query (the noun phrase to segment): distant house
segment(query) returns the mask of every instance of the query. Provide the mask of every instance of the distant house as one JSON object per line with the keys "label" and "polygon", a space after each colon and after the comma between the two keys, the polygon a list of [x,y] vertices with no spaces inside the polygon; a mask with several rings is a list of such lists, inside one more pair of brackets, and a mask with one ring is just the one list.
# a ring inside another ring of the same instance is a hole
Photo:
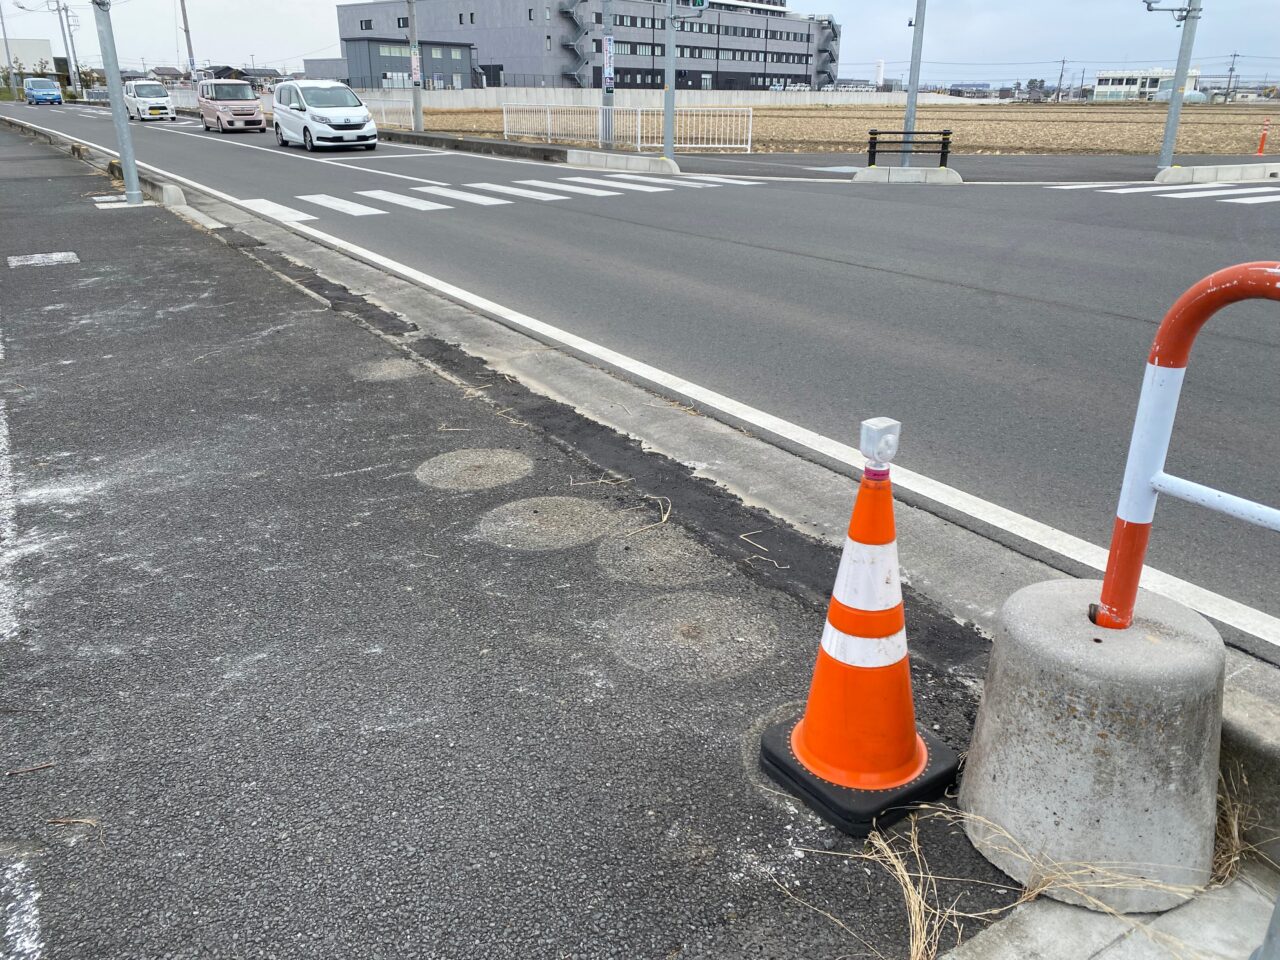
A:
{"label": "distant house", "polygon": [[147,74],[147,78],[158,81],[170,86],[185,79],[187,75],[182,71],[173,67],[166,67],[162,66],[151,69]]}
{"label": "distant house", "polygon": [[122,69],[120,72],[120,77],[123,82],[127,82],[133,80],[148,79],[147,74],[140,71]]}
{"label": "distant house", "polygon": [[208,78],[222,80],[243,80],[251,83],[255,88],[260,89],[275,85],[285,79],[277,70],[270,68],[257,68],[235,67],[223,65],[214,65],[207,68],[205,72]]}

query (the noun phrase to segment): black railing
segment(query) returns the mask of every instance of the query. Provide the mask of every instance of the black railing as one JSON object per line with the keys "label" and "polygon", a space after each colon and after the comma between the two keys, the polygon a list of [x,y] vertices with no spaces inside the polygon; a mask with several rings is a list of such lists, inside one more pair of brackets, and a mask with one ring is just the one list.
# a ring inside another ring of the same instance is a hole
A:
{"label": "black railing", "polygon": [[[951,144],[951,130],[931,131],[880,131],[873,129],[869,131],[868,152],[868,166],[875,166],[878,153],[939,155],[939,167],[947,167]],[[898,139],[882,140],[885,136],[910,139]]]}

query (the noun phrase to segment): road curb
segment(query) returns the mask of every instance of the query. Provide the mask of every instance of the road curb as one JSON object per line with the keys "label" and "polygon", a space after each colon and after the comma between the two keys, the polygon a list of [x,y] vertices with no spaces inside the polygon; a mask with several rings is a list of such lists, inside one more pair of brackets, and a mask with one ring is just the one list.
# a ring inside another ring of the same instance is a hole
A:
{"label": "road curb", "polygon": [[902,183],[948,185],[960,184],[964,182],[959,173],[949,167],[926,168],[869,167],[854,172],[852,179],[858,183]]}
{"label": "road curb", "polygon": [[1178,184],[1212,182],[1241,182],[1272,179],[1280,179],[1280,162],[1270,163],[1226,164],[1191,166],[1172,166],[1159,171],[1154,179],[1156,183]]}

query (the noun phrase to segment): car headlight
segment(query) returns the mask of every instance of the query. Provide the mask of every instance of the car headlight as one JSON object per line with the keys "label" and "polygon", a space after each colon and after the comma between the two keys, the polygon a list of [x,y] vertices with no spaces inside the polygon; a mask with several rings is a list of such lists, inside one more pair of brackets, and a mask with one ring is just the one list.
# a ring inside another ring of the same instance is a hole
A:
{"label": "car headlight", "polygon": [[311,115],[311,119],[316,122],[331,125],[333,121],[329,117],[313,113]]}

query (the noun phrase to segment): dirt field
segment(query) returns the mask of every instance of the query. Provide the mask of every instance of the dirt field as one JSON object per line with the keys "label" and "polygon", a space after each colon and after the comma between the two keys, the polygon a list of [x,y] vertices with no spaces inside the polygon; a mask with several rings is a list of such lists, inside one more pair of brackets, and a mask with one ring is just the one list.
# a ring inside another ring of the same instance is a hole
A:
{"label": "dirt field", "polygon": [[[1158,153],[1167,106],[1163,104],[1103,105],[922,106],[919,111],[917,130],[953,130],[953,150],[958,153],[1074,153],[1149,154]],[[897,107],[817,106],[756,108],[754,115],[754,149],[760,152],[865,151],[868,129],[899,129],[903,111]],[[1189,154],[1239,154],[1255,152],[1264,117],[1275,114],[1278,125],[1269,140],[1267,153],[1280,155],[1280,104],[1263,105],[1196,105],[1183,108],[1177,151]],[[427,130],[465,134],[502,134],[501,110],[427,111]]]}

